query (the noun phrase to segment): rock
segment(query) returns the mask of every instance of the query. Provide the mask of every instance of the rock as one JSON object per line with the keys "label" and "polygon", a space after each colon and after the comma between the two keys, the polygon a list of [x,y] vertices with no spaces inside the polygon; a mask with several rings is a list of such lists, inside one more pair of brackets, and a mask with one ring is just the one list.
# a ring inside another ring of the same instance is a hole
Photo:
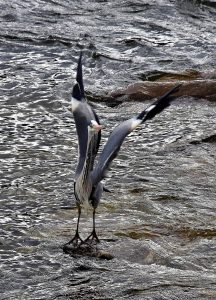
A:
{"label": "rock", "polygon": [[110,253],[106,251],[100,250],[99,250],[97,254],[97,257],[101,259],[103,259],[110,260],[114,258],[114,256]]}
{"label": "rock", "polygon": [[78,245],[74,245],[72,244],[68,245],[64,245],[63,250],[64,253],[68,254],[73,257],[78,257],[82,256],[89,257],[97,257],[95,258],[110,260],[114,258],[114,256],[110,253],[106,251],[102,250],[100,250],[95,246],[97,245],[92,245],[85,243],[86,244]]}
{"label": "rock", "polygon": [[209,80],[211,79],[206,80],[200,79],[202,80],[178,81],[156,81],[154,82],[144,81],[131,84],[124,88],[120,88],[116,90],[109,93],[108,96],[112,99],[123,101],[133,100],[134,101],[140,101],[152,99],[160,96],[166,92],[178,83],[182,83],[182,85],[179,89],[174,96],[177,97],[185,96],[189,96],[197,98],[202,98],[206,99],[210,101],[216,101],[216,80]]}

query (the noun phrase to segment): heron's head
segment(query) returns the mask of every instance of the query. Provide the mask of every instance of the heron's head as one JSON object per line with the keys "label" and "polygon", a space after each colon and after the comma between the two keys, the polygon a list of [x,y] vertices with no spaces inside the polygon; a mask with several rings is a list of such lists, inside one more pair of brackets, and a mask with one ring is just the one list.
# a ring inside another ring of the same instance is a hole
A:
{"label": "heron's head", "polygon": [[98,124],[95,120],[90,120],[89,124],[88,125],[89,130],[93,132],[97,132],[101,130],[102,129],[102,125]]}

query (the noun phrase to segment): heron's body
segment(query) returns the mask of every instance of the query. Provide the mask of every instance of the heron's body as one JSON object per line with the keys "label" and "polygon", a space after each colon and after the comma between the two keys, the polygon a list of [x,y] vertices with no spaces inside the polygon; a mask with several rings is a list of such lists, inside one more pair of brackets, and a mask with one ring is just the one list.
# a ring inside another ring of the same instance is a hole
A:
{"label": "heron's body", "polygon": [[[100,201],[104,189],[102,182],[111,163],[118,153],[123,142],[128,134],[147,120],[152,118],[169,106],[171,100],[170,95],[176,91],[179,86],[173,88],[144,110],[137,116],[125,121],[116,127],[111,134],[100,155],[95,166],[94,164],[100,143],[101,133],[101,127],[98,116],[92,108],[87,102],[85,98],[82,74],[82,65],[81,61],[82,55],[80,55],[77,71],[77,82],[74,86],[72,93],[72,110],[74,117],[77,132],[79,149],[78,148],[79,156],[78,163],[75,174],[74,187],[74,192],[78,209],[78,219],[76,233],[72,240],[66,244],[77,243],[79,239],[82,243],[88,241],[91,237],[97,241],[99,241],[95,229],[95,211]],[[93,208],[93,230],[89,237],[84,241],[80,238],[79,231],[79,222],[82,208],[88,206]]]}
{"label": "heron's body", "polygon": [[[75,119],[77,133],[79,141],[79,156],[78,163],[75,174],[75,178],[74,189],[76,200],[77,205],[86,207],[89,202],[90,196],[92,191],[92,187],[91,172],[93,167],[94,161],[95,143],[97,143],[97,132],[91,131],[88,125],[91,119],[96,122],[94,113],[90,106],[84,101],[78,101],[72,97],[71,103],[72,107],[72,111]],[[88,116],[88,118],[85,117]]]}

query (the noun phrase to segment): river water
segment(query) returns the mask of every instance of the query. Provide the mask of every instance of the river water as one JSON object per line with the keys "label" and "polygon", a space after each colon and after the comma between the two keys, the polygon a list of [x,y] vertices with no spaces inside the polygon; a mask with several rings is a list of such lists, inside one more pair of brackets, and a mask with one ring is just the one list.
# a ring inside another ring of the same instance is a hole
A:
{"label": "river water", "polygon": [[[97,215],[98,234],[101,240],[99,248],[114,255],[112,261],[86,256],[72,257],[62,252],[62,246],[74,234],[77,214],[74,202],[73,187],[73,177],[77,159],[77,139],[72,115],[68,109],[70,94],[75,78],[77,59],[82,48],[84,55],[84,80],[87,92],[103,96],[106,92],[160,72],[180,74],[189,69],[207,73],[215,70],[215,1],[122,0],[118,1],[24,0],[0,1],[0,105],[0,192],[0,250],[1,270],[0,299],[149,299],[216,299],[216,251],[215,180],[216,126],[215,122],[216,104],[202,99],[184,98],[176,99],[171,107],[128,137],[106,180],[106,185],[113,193],[104,193]],[[103,143],[115,125],[141,111],[150,101],[145,103],[126,102],[112,108],[108,103],[93,102],[103,126]],[[81,223],[82,236],[87,236],[91,230],[91,216],[83,216]]]}

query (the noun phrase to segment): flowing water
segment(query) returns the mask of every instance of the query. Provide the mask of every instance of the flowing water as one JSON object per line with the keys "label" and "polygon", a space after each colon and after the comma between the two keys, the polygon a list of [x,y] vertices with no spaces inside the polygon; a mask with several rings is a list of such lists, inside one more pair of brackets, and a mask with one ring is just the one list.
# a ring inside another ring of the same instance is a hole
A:
{"label": "flowing water", "polygon": [[[77,139],[72,115],[68,109],[70,94],[75,78],[77,59],[82,48],[84,53],[84,80],[87,92],[103,96],[108,91],[145,78],[160,71],[179,74],[188,69],[207,72],[215,70],[215,12],[216,4],[214,0],[184,1],[160,1],[122,0],[118,1],[24,0],[0,1],[0,50],[1,54],[0,83],[0,204],[0,263],[0,299],[184,299],[216,299],[216,293],[216,229],[215,202],[216,104],[201,99],[185,98],[177,99],[171,107],[128,137],[106,180],[106,185],[113,193],[104,193],[97,215],[98,234],[101,239],[100,248],[115,256],[111,261],[85,256],[72,257],[63,253],[62,247],[74,234],[77,214],[73,194],[73,178],[77,160]],[[148,103],[123,103],[116,107],[110,107],[109,103],[95,102],[95,108],[104,126],[103,143],[115,125],[141,111]],[[81,223],[82,236],[88,236],[92,225],[91,216],[83,216]]]}

